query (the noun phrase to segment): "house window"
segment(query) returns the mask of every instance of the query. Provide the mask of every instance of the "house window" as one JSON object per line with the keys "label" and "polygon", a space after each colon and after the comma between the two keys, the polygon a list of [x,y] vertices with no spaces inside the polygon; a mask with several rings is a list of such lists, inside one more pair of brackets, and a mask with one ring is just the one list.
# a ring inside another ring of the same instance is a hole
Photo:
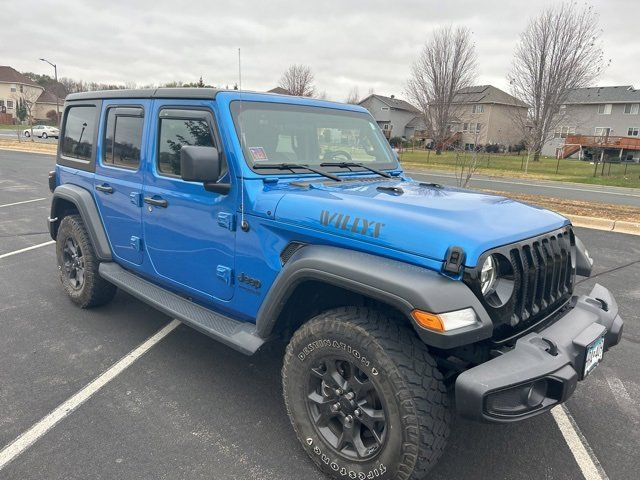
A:
{"label": "house window", "polygon": [[382,108],[381,106],[381,111],[389,111],[390,109],[390,107],[387,107],[383,106]]}
{"label": "house window", "polygon": [[469,130],[469,123],[463,123],[463,132],[468,132]]}
{"label": "house window", "polygon": [[386,122],[383,126],[383,130],[389,130],[389,124],[387,123]]}
{"label": "house window", "polygon": [[595,135],[599,137],[604,137],[609,136],[611,132],[611,128],[609,127],[596,127],[595,130]]}
{"label": "house window", "polygon": [[473,105],[472,110],[473,113],[476,114],[484,113],[484,105],[480,104],[478,105]]}
{"label": "house window", "polygon": [[5,105],[5,104],[4,100],[0,100],[0,107],[6,106]]}
{"label": "house window", "polygon": [[17,85],[13,84],[10,89],[11,92],[16,92],[17,90],[16,86]]}
{"label": "house window", "polygon": [[625,104],[624,111],[625,114],[638,114],[640,109],[640,104]]}
{"label": "house window", "polygon": [[471,143],[465,143],[465,150],[469,151],[473,151],[475,148],[475,144]]}
{"label": "house window", "polygon": [[629,127],[628,132],[628,136],[635,136],[635,137],[639,136],[639,128],[637,127]]}
{"label": "house window", "polygon": [[24,86],[21,84],[19,88],[20,88],[20,92],[23,93],[24,91]]}
{"label": "house window", "polygon": [[7,100],[7,109],[13,109],[14,105],[14,104],[13,100]]}
{"label": "house window", "polygon": [[567,138],[568,135],[574,135],[575,133],[576,128],[575,127],[563,126],[559,126],[555,128],[554,134],[554,138]]}
{"label": "house window", "polygon": [[612,108],[612,104],[601,104],[599,105],[598,106],[598,114],[608,115],[611,114]]}

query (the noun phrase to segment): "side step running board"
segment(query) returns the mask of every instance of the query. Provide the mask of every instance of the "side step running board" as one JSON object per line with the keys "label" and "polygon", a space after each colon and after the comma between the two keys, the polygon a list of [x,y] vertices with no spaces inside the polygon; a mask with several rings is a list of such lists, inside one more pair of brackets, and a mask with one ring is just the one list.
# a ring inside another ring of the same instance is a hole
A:
{"label": "side step running board", "polygon": [[211,337],[247,355],[253,355],[266,341],[255,333],[255,325],[235,320],[212,311],[175,294],[144,279],[126,270],[114,262],[100,263],[99,273],[105,279],[125,291],[172,317],[177,319]]}

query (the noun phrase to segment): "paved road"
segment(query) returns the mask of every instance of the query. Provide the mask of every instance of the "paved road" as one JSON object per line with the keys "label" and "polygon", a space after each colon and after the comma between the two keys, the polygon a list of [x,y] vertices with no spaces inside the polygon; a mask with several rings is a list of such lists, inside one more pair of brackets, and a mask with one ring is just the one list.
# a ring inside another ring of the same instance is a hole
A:
{"label": "paved road", "polygon": [[[322,479],[298,445],[282,406],[279,373],[284,345],[275,345],[248,358],[182,325],[0,471],[2,480],[114,478],[141,479]],[[120,291],[111,305],[91,310],[79,310],[66,299],[57,280],[54,245],[44,247],[0,259],[0,448],[20,435],[171,320]],[[606,355],[604,363],[578,389],[568,408],[610,480],[638,478],[640,440],[640,374],[637,367],[640,354],[640,243],[638,237],[576,228],[596,259],[596,276],[578,285],[579,292],[587,292],[596,281],[614,290],[626,321],[622,345]],[[438,480],[490,478],[553,479],[580,479],[580,468],[554,419],[548,414],[519,424],[502,426],[483,425],[457,420],[446,453],[429,478]],[[38,156],[27,162],[23,156],[0,152],[0,255],[49,240],[44,231],[48,193],[45,176],[54,163],[50,156]],[[38,198],[46,200],[23,203]]]}
{"label": "paved road", "polygon": [[[538,180],[528,180],[516,178],[502,178],[476,175],[471,180],[469,188],[494,190],[507,192],[542,195],[558,198],[632,206],[640,208],[640,189],[559,182]],[[409,170],[408,175],[418,180],[438,183],[455,186],[457,182],[454,174],[439,172],[429,172]]]}

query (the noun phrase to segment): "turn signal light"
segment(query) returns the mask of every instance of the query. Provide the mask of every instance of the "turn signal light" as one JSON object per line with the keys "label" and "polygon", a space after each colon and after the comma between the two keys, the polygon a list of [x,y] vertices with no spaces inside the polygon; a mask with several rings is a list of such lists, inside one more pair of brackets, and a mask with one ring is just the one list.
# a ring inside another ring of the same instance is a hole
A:
{"label": "turn signal light", "polygon": [[478,319],[472,307],[460,310],[438,314],[422,311],[417,309],[412,311],[412,315],[416,322],[423,328],[439,332],[444,332],[478,324]]}
{"label": "turn signal light", "polygon": [[444,325],[439,315],[419,310],[413,310],[412,315],[413,317],[420,326],[427,329],[432,330],[443,332],[445,331]]}

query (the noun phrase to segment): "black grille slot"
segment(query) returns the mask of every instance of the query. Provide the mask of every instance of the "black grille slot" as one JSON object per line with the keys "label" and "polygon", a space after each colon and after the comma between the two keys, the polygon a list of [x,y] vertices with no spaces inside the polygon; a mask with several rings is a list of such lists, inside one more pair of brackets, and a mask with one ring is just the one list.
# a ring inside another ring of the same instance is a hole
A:
{"label": "black grille slot", "polygon": [[497,254],[505,256],[511,264],[514,284],[512,299],[499,307],[489,305],[480,291],[479,276],[477,271],[465,273],[465,281],[474,291],[483,304],[494,321],[495,331],[494,340],[505,339],[540,322],[548,317],[564,304],[571,296],[573,292],[574,270],[572,264],[572,258],[575,241],[570,226],[556,231],[492,250],[482,255],[478,264],[478,271],[488,254]]}
{"label": "black grille slot", "polygon": [[306,244],[302,243],[293,241],[288,244],[283,250],[280,255],[281,264],[283,265],[287,263],[294,253],[304,246]]}

